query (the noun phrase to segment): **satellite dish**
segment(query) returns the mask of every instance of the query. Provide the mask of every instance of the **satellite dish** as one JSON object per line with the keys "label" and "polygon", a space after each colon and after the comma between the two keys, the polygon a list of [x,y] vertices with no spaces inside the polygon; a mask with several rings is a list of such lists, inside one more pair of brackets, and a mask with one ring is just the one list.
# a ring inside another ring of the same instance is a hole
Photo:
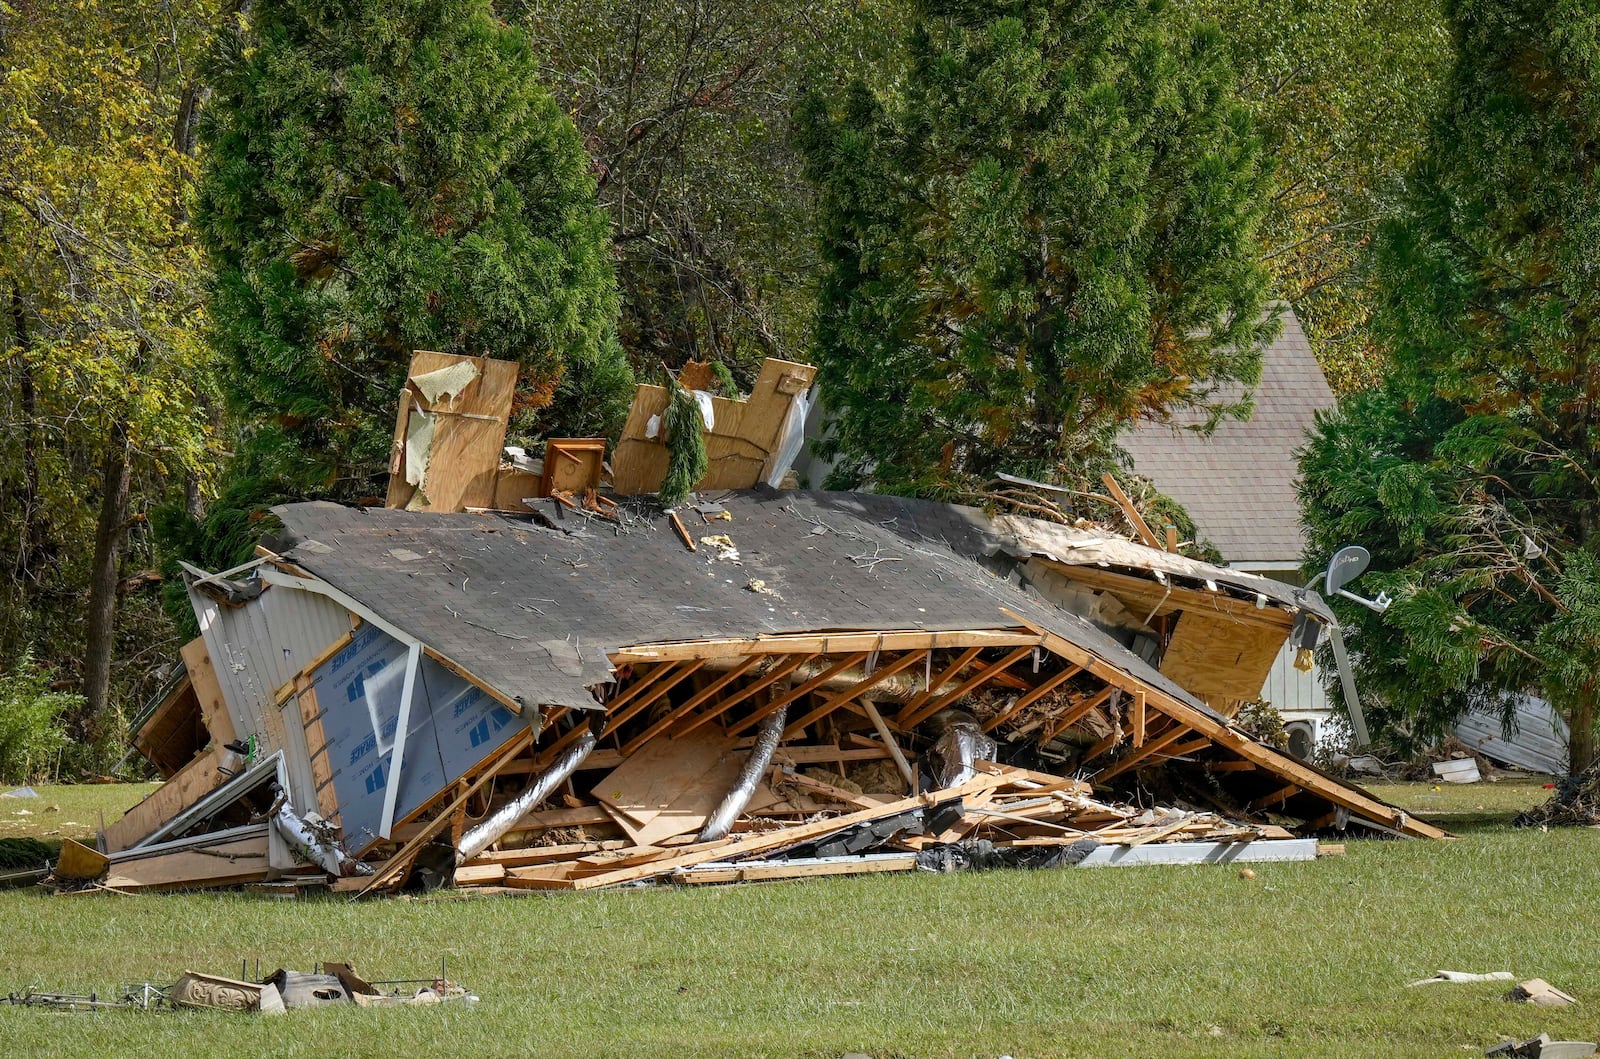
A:
{"label": "satellite dish", "polygon": [[1324,577],[1325,590],[1328,594],[1341,596],[1361,604],[1378,613],[1383,613],[1392,602],[1386,593],[1381,593],[1376,600],[1370,600],[1348,591],[1344,587],[1359,577],[1367,568],[1370,562],[1370,553],[1365,547],[1353,545],[1341,548],[1331,559]]}
{"label": "satellite dish", "polygon": [[1325,587],[1330,594],[1337,594],[1346,585],[1358,578],[1370,565],[1370,552],[1365,548],[1359,545],[1343,547],[1331,559],[1327,569]]}

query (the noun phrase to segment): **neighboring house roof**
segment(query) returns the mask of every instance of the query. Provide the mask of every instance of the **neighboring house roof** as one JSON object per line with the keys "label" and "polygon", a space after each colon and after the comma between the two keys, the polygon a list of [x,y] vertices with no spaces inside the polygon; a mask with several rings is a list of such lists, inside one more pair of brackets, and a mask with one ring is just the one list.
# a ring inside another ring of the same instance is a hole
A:
{"label": "neighboring house roof", "polygon": [[[587,519],[546,501],[536,511],[555,528],[499,517],[348,508],[320,501],[275,507],[286,531],[272,549],[508,697],[528,704],[599,708],[589,688],[613,678],[608,653],[630,645],[804,632],[1014,629],[1011,611],[1214,718],[1207,706],[1084,619],[1056,608],[980,565],[990,527],[980,511],[888,497],[760,490],[718,496],[731,518],[704,522],[692,507],[683,511],[699,550],[690,553],[650,498],[625,508],[622,524]],[[716,543],[705,538],[725,535],[737,550],[737,563]]]}
{"label": "neighboring house roof", "polygon": [[1246,422],[1224,421],[1209,438],[1181,427],[1202,421],[1201,415],[1177,416],[1173,425],[1146,423],[1119,439],[1133,461],[1134,469],[1186,508],[1202,537],[1209,539],[1229,563],[1265,568],[1288,568],[1300,564],[1304,540],[1296,492],[1298,470],[1295,452],[1305,444],[1317,411],[1332,408],[1336,402],[1297,318],[1288,307],[1282,307],[1282,334],[1264,350],[1261,382],[1255,392],[1254,415]]}

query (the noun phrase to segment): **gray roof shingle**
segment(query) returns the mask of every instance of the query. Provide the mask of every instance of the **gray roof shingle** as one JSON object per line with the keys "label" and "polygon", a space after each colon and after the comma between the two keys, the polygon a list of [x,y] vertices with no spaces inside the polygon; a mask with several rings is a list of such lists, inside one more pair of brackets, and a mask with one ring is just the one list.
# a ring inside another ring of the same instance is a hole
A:
{"label": "gray roof shingle", "polygon": [[1184,427],[1200,421],[1200,416],[1175,417],[1173,425],[1146,423],[1124,435],[1119,442],[1132,458],[1134,469],[1188,509],[1202,536],[1210,539],[1229,563],[1299,565],[1305,540],[1296,495],[1298,472],[1295,451],[1305,444],[1317,411],[1332,408],[1336,402],[1297,318],[1286,305],[1282,310],[1282,333],[1263,353],[1262,381],[1256,390],[1254,415],[1246,422],[1223,422],[1209,438]]}
{"label": "gray roof shingle", "polygon": [[[551,503],[542,509],[557,528],[497,517],[349,508],[317,501],[275,508],[287,531],[273,546],[285,559],[321,578],[506,695],[531,704],[594,708],[590,687],[611,678],[608,651],[644,643],[822,631],[971,630],[1015,628],[1006,607],[1200,710],[1205,706],[1090,623],[1039,600],[978,561],[996,545],[982,513],[945,505],[858,494],[758,491],[719,496],[732,518],[705,523],[689,510],[690,533],[698,538],[726,534],[738,550],[738,562],[723,558],[710,543],[688,552],[660,512],[639,503],[629,528],[581,519]],[[763,593],[746,587],[753,579],[765,582]]]}

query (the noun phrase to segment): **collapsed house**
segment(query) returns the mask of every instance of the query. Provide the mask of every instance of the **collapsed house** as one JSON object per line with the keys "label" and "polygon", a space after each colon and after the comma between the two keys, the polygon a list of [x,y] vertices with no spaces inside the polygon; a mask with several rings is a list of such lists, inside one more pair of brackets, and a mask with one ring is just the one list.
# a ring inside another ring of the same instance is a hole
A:
{"label": "collapsed house", "polygon": [[[373,891],[432,881],[515,889],[586,889],[655,880],[706,882],[978,866],[1314,857],[1315,837],[1359,826],[1403,837],[1444,837],[1432,826],[1247,734],[1233,719],[1287,642],[1309,651],[1333,616],[1315,593],[1090,531],[941,504],[859,494],[737,488],[664,513],[652,497],[594,494],[600,459],[581,467],[582,494],[549,486],[546,468],[499,467],[524,485],[511,508],[492,468],[469,479],[496,504],[477,513],[424,510],[446,492],[437,442],[428,460],[397,462],[409,480],[382,510],[303,502],[273,509],[283,528],[245,568],[188,577],[201,637],[183,650],[184,672],[136,732],[134,745],[169,779],[104,833],[86,865],[56,875],[128,890],[250,883]],[[765,480],[791,417],[766,408],[733,484]],[[427,440],[415,423],[437,391],[397,424],[397,439]],[[583,464],[581,445],[547,465]],[[774,394],[794,375],[767,371]]]}

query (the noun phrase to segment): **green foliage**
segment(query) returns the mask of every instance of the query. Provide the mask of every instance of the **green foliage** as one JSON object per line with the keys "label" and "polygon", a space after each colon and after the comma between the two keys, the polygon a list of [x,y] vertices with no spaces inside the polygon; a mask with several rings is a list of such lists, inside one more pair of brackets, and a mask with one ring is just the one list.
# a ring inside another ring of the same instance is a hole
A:
{"label": "green foliage", "polygon": [[67,744],[67,733],[61,722],[64,716],[82,705],[81,696],[51,690],[51,673],[35,663],[31,653],[25,653],[13,666],[9,673],[0,674],[0,782],[23,783],[42,775]]}
{"label": "green foliage", "polygon": [[1176,9],[1198,20],[1215,21],[1222,29],[1239,75],[1239,93],[1276,164],[1276,183],[1261,231],[1261,244],[1275,294],[1291,302],[1336,393],[1348,393],[1373,385],[1383,371],[1383,355],[1367,326],[1379,293],[1378,281],[1366,264],[1366,250],[1380,221],[1391,213],[1398,178],[1410,169],[1426,142],[1425,132],[1438,107],[1452,52],[1440,0],[1177,0]]}
{"label": "green foliage", "polygon": [[1224,384],[1256,381],[1260,348],[1276,325],[1263,317],[1267,277],[1257,260],[1255,242],[1270,169],[1245,112],[1234,97],[1226,50],[1215,29],[1187,30],[1157,5],[1131,0],[1083,0],[1037,4],[926,1],[913,5],[914,23],[893,90],[855,81],[841,95],[804,98],[796,122],[810,177],[818,188],[824,258],[817,336],[821,384],[835,418],[822,450],[840,459],[829,484],[932,496],[970,495],[997,471],[1076,482],[1111,463],[1116,431],[1134,419],[1199,408],[1211,421],[1248,411],[1248,401],[1226,395]]}
{"label": "green foliage", "polygon": [[673,380],[670,384],[670,398],[662,423],[668,449],[668,465],[659,493],[659,498],[664,506],[672,507],[686,500],[696,484],[707,473],[709,462],[703,430],[704,422],[699,406],[692,394]]}
{"label": "green foliage", "polygon": [[1380,700],[1384,723],[1425,736],[1469,708],[1510,712],[1501,691],[1538,691],[1572,718],[1574,769],[1591,756],[1600,644],[1599,535],[1600,483],[1593,381],[1600,369],[1600,289],[1592,279],[1600,206],[1592,191],[1594,160],[1600,153],[1600,13],[1584,3],[1545,5],[1525,0],[1461,0],[1451,11],[1458,56],[1444,112],[1406,189],[1402,212],[1380,229],[1375,267],[1385,293],[1375,321],[1395,361],[1383,388],[1351,398],[1323,424],[1302,462],[1313,565],[1340,544],[1359,540],[1375,552],[1368,590],[1388,589],[1398,600],[1383,618],[1356,609],[1347,616],[1358,629],[1359,675]]}
{"label": "green foliage", "polygon": [[[128,509],[110,524],[108,537],[129,538],[124,554],[132,563],[149,564],[153,552],[140,520],[150,506],[182,482],[203,486],[218,453],[209,429],[216,390],[201,308],[202,261],[184,210],[195,172],[187,147],[193,72],[215,4],[206,0],[177,9],[148,0],[88,0],[71,4],[32,3],[0,6],[0,426],[0,659],[11,660],[28,650],[68,674],[86,661],[86,640],[107,641],[104,623],[84,620],[96,540],[96,517],[107,491],[102,467],[111,456],[131,470]],[[116,601],[118,648],[124,660],[159,643],[163,635],[152,600],[131,594]],[[161,659],[153,654],[112,670],[112,691],[134,696]],[[108,549],[102,571],[115,589],[114,552]]]}
{"label": "green foliage", "polygon": [[[241,435],[231,486],[221,499],[248,519],[274,498],[323,496],[350,500],[383,493],[395,404],[413,349],[500,357],[522,364],[524,397],[514,428],[523,434],[607,432],[619,426],[632,382],[614,332],[618,305],[606,217],[594,204],[594,180],[577,131],[543,86],[526,33],[495,20],[487,0],[363,0],[331,9],[313,0],[264,0],[222,38],[213,74],[216,90],[204,129],[205,157],[195,216],[215,273],[210,289],[213,341],[225,360],[228,407]],[[230,513],[226,533],[242,529]]]}

